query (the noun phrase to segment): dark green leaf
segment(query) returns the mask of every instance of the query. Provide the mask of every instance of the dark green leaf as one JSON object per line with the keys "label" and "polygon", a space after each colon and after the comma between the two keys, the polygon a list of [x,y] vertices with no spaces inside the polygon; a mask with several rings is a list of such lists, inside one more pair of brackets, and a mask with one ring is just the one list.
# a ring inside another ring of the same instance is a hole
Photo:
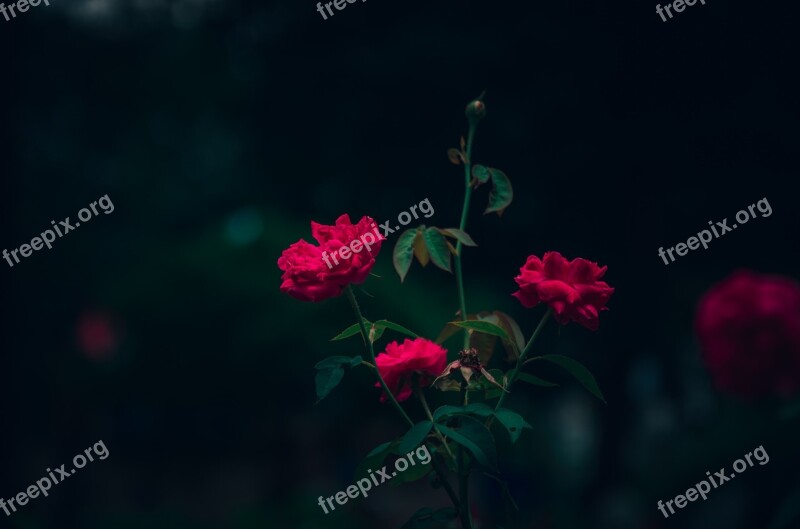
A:
{"label": "dark green leaf", "polygon": [[361,364],[363,360],[361,356],[356,356],[351,358],[350,363],[349,362],[350,367],[355,367]]}
{"label": "dark green leaf", "polygon": [[[448,322],[443,328],[438,336],[435,341],[437,344],[441,344],[447,339],[463,329],[463,328],[455,325],[451,322]],[[476,320],[477,316],[474,314],[467,314],[467,320]]]}
{"label": "dark green leaf", "polygon": [[469,414],[481,417],[487,417],[493,414],[493,409],[483,403],[472,403],[464,407],[447,405],[439,407],[433,414],[434,420],[438,423],[441,419],[455,415],[465,414]]}
{"label": "dark green leaf", "polygon": [[368,327],[368,333],[370,336],[370,342],[374,344],[376,342],[381,338],[385,330],[385,326],[380,326],[376,324],[372,324],[372,326]]}
{"label": "dark green leaf", "polygon": [[318,401],[322,399],[329,394],[331,390],[335,388],[341,381],[344,375],[344,369],[340,367],[335,368],[330,368],[321,370],[316,374],[315,381],[316,390]]}
{"label": "dark green leaf", "polygon": [[513,191],[509,179],[501,170],[491,168],[489,171],[491,175],[493,189],[490,193],[488,206],[484,213],[497,212],[500,216],[506,208],[511,204],[513,197]]}
{"label": "dark green leaf", "polygon": [[450,415],[454,415],[459,413],[463,413],[463,407],[459,406],[445,405],[436,409],[433,414],[434,421],[438,422],[442,418]]}
{"label": "dark green leaf", "polygon": [[591,373],[587,368],[577,361],[571,358],[561,355],[545,355],[535,358],[546,360],[556,364],[568,371],[572,375],[591,393],[605,403],[606,401],[602,394],[596,381]]}
{"label": "dark green leaf", "polygon": [[559,384],[552,383],[527,373],[520,373],[517,378],[521,381],[535,385],[539,386],[548,387],[555,387]]}
{"label": "dark green leaf", "polygon": [[518,324],[511,316],[500,311],[494,311],[493,314],[497,319],[497,324],[506,331],[509,339],[502,341],[507,351],[509,361],[515,361],[520,353],[525,347],[524,337]]}
{"label": "dark green leaf", "polygon": [[472,453],[476,460],[482,465],[491,469],[497,469],[497,457],[495,443],[494,439],[492,435],[483,423],[469,416],[462,416],[460,419],[460,427],[456,428],[452,428],[441,425],[437,428],[451,440],[463,446]]}
{"label": "dark green leaf", "polygon": [[493,409],[487,405],[483,403],[472,403],[464,407],[464,411],[469,414],[475,415],[481,417],[487,417],[493,415]]}
{"label": "dark green leaf", "polygon": [[413,243],[416,236],[416,230],[405,230],[399,237],[394,249],[393,256],[393,261],[394,267],[400,277],[402,283],[408,272],[412,262],[413,256]]}
{"label": "dark green leaf", "polygon": [[421,479],[430,473],[433,467],[430,463],[424,465],[414,458],[414,465],[409,464],[406,470],[401,472],[397,470],[397,474],[390,480],[390,485],[394,487]]}
{"label": "dark green leaf", "polygon": [[481,165],[477,164],[472,167],[472,176],[478,180],[479,182],[484,183],[488,181],[490,177],[490,173],[489,169]]}
{"label": "dark green leaf", "polygon": [[382,468],[384,461],[391,453],[394,446],[396,446],[397,441],[383,443],[374,449],[359,463],[354,476],[356,480],[360,478],[368,475],[368,471]]}
{"label": "dark green leaf", "polygon": [[476,247],[477,245],[471,237],[465,232],[459,229],[455,228],[449,228],[440,230],[444,235],[450,236],[454,238],[460,242],[464,245],[469,246]]}
{"label": "dark green leaf", "polygon": [[502,408],[496,411],[495,415],[498,420],[507,430],[513,444],[520,438],[523,428],[528,428],[532,429],[532,426],[524,420],[522,416],[512,411],[505,408]]}
{"label": "dark green leaf", "polygon": [[[315,365],[315,369],[326,369],[338,367],[343,365],[348,364],[352,361],[352,357],[342,356],[331,356],[320,361]],[[360,363],[361,358],[360,355],[358,358]]]}
{"label": "dark green leaf", "polygon": [[451,272],[451,255],[447,246],[447,242],[443,235],[435,228],[431,227],[426,229],[423,234],[424,239],[433,264],[446,271]]}
{"label": "dark green leaf", "polygon": [[433,425],[431,421],[426,420],[418,423],[411,427],[403,437],[395,450],[396,455],[403,456],[412,450],[416,450],[428,435]]}
{"label": "dark green leaf", "polygon": [[501,337],[508,340],[508,336],[502,328],[494,324],[487,321],[478,320],[476,321],[459,321],[449,322],[453,325],[483,333]]}
{"label": "dark green leaf", "polygon": [[[330,340],[333,341],[340,340],[360,333],[359,323],[355,323],[347,328],[343,331]],[[365,318],[363,321],[366,328],[369,329],[371,322]]]}
{"label": "dark green leaf", "polygon": [[375,322],[375,326],[381,326],[385,328],[393,330],[414,338],[418,338],[417,334],[402,326],[398,324],[391,322],[387,320],[380,320]]}

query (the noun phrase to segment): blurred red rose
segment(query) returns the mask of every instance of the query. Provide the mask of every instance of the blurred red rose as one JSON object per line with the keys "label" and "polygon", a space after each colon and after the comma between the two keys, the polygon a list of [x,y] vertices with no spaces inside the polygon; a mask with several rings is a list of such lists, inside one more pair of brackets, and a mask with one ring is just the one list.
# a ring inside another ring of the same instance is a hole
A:
{"label": "blurred red rose", "polygon": [[775,394],[787,395],[800,388],[800,285],[789,278],[756,274],[750,271],[739,271],[708,290],[699,301],[695,321],[696,332],[709,370],[718,390],[748,398]]}
{"label": "blurred red rose", "polygon": [[[447,350],[437,344],[424,338],[406,339],[401,345],[394,341],[386,346],[386,351],[378,354],[376,358],[376,363],[378,370],[395,397],[400,401],[408,399],[412,393],[412,378],[415,373],[420,375],[419,381],[420,387],[428,384],[443,371],[446,365]],[[381,402],[386,402],[387,396],[384,392],[381,396]],[[380,383],[376,383],[376,387],[380,387]]]}
{"label": "blurred red rose", "polygon": [[112,317],[107,312],[99,311],[86,311],[81,314],[76,326],[76,338],[79,349],[90,359],[98,361],[110,359],[116,351],[118,344],[118,333]]}
{"label": "blurred red rose", "polygon": [[599,267],[596,263],[580,258],[569,261],[557,252],[546,252],[543,259],[530,255],[520,270],[520,275],[514,278],[521,290],[512,294],[525,308],[530,308],[541,302],[545,303],[553,309],[555,319],[561,324],[574,321],[592,330],[597,330],[599,323],[599,312],[608,308],[604,307],[615,290],[605,282],[600,280],[608,267]]}
{"label": "blurred red rose", "polygon": [[[283,272],[280,290],[301,301],[317,302],[340,295],[347,285],[363,283],[375,263],[375,259],[380,249],[383,237],[378,234],[373,219],[365,216],[356,224],[351,223],[349,215],[343,213],[332,227],[311,221],[312,236],[318,241],[319,247],[301,239],[283,251],[277,265]],[[348,249],[350,256],[346,260],[338,253],[343,246],[350,246],[353,241],[358,241],[351,248],[356,247],[358,252]]]}

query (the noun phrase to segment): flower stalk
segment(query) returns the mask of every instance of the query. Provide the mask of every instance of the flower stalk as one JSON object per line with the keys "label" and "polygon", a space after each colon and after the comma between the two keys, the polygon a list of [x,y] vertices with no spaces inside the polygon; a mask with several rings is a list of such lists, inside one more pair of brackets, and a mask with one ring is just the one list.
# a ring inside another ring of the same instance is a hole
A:
{"label": "flower stalk", "polygon": [[[381,386],[387,397],[401,416],[407,422],[410,427],[415,424],[400,405],[386,383],[377,366],[373,343],[369,338],[369,335],[363,322],[364,319],[352,288],[349,284],[345,289],[348,298],[355,313],[361,333],[365,340],[370,357],[373,366],[376,366],[375,372]],[[432,466],[455,508],[463,518],[464,512],[461,502],[446,477],[444,471],[439,462],[432,458],[431,461]],[[471,525],[465,525],[464,529],[471,529]]]}

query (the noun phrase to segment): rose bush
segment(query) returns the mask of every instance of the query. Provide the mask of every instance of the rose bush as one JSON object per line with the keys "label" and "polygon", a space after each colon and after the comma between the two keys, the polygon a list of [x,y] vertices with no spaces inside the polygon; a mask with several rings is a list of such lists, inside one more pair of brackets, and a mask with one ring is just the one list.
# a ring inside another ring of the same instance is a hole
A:
{"label": "rose bush", "polygon": [[788,278],[756,274],[750,271],[739,271],[708,290],[698,302],[695,320],[696,333],[703,352],[705,361],[716,387],[722,391],[748,398],[753,398],[773,394],[787,395],[800,389],[800,284]]}
{"label": "rose bush", "polygon": [[353,225],[348,214],[344,214],[337,218],[334,225],[325,225],[312,221],[311,226],[312,236],[318,241],[319,247],[301,239],[283,251],[277,265],[283,272],[280,290],[301,301],[318,302],[341,294],[347,285],[363,283],[375,263],[375,259],[381,247],[382,236],[375,236],[376,242],[369,248],[365,246],[359,253],[353,253],[349,259],[338,258],[338,264],[329,257],[330,268],[323,258],[323,253],[330,255],[366,234],[375,234],[373,218],[366,216]]}
{"label": "rose bush", "polygon": [[520,289],[512,295],[518,299],[524,307],[529,308],[543,302],[552,308],[555,319],[562,324],[574,321],[592,330],[597,330],[599,324],[598,315],[603,310],[608,310],[605,306],[614,291],[606,282],[600,280],[606,272],[607,267],[599,267],[596,263],[580,258],[569,261],[558,252],[546,252],[542,260],[534,255],[529,256],[515,279]]}
{"label": "rose bush", "polygon": [[[464,250],[478,245],[465,230],[472,192],[481,186],[492,186],[484,213],[502,214],[512,202],[514,192],[507,174],[496,168],[472,163],[472,145],[477,124],[486,116],[486,107],[480,97],[467,105],[468,133],[447,155],[452,163],[464,166],[464,200],[460,224],[455,229],[421,225],[398,234],[392,260],[401,282],[405,279],[414,258],[424,267],[430,263],[446,272],[454,273],[458,297],[457,321],[444,321],[435,343],[396,323],[383,319],[371,321],[364,317],[352,286],[366,280],[380,248],[380,243],[329,268],[322,258],[366,234],[374,226],[368,216],[353,225],[345,214],[331,227],[312,222],[312,233],[319,246],[300,240],[284,251],[277,263],[283,272],[281,290],[298,299],[315,302],[345,293],[355,314],[355,323],[333,337],[333,341],[359,336],[367,356],[329,356],[316,363],[315,386],[318,400],[326,398],[351,370],[369,367],[377,380],[382,402],[389,402],[408,427],[406,434],[373,448],[359,467],[356,478],[415,447],[430,447],[431,463],[393,477],[397,481],[408,482],[424,478],[430,471],[437,475],[429,481],[446,491],[453,507],[419,509],[402,529],[450,529],[457,517],[462,529],[475,529],[469,492],[469,479],[487,475],[500,484],[509,506],[515,505],[507,484],[499,477],[497,433],[501,432],[514,444],[533,427],[520,415],[503,404],[517,382],[542,389],[559,386],[523,370],[548,362],[565,370],[601,401],[606,402],[599,387],[589,370],[573,358],[553,353],[529,358],[534,343],[554,313],[560,324],[573,320],[593,330],[598,327],[598,315],[615,289],[600,280],[607,269],[584,259],[566,260],[558,252],[547,252],[543,260],[531,255],[516,280],[521,289],[514,294],[526,308],[542,302],[548,305],[526,343],[521,326],[506,312],[483,310],[468,313],[461,262]],[[400,403],[415,395],[426,418],[414,421]],[[448,403],[431,410],[426,396],[434,381]],[[463,345],[448,365],[447,351],[441,344],[460,333]],[[412,338],[391,342],[376,356],[377,345],[387,330]],[[500,343],[507,352],[499,358],[493,353]],[[457,491],[449,479],[451,471],[458,483]],[[509,521],[517,517],[509,512]]]}

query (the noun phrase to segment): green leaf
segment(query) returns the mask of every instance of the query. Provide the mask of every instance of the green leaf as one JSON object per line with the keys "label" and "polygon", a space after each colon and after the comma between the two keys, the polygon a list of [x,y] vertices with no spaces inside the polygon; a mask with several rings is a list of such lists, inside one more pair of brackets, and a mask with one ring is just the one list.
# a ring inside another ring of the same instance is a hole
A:
{"label": "green leaf", "polygon": [[315,383],[318,402],[330,393],[341,381],[344,375],[344,369],[340,367],[328,368],[320,370],[315,377]]}
{"label": "green leaf", "polygon": [[351,360],[351,357],[343,356],[331,356],[320,361],[315,365],[315,369],[326,369],[338,367],[344,364],[349,364]]}
{"label": "green leaf", "polygon": [[421,479],[430,473],[433,467],[430,463],[424,465],[422,464],[414,458],[414,465],[409,464],[408,468],[404,472],[397,471],[397,473],[390,482],[390,486],[395,487]]}
{"label": "green leaf", "polygon": [[433,418],[435,422],[439,422],[440,419],[447,416],[457,414],[463,412],[463,407],[460,406],[444,405],[435,410],[433,414]]}
{"label": "green leaf", "polygon": [[493,315],[497,318],[497,324],[504,329],[510,338],[502,341],[507,350],[509,361],[515,361],[518,357],[519,353],[524,349],[525,345],[524,337],[518,324],[511,316],[500,311],[493,311]]}
{"label": "green leaf", "polygon": [[443,235],[439,232],[437,228],[432,227],[427,229],[422,233],[433,264],[446,271],[451,272],[451,255],[447,246],[447,242]]}
{"label": "green leaf", "polygon": [[368,471],[381,468],[385,459],[391,454],[392,448],[396,445],[397,441],[392,441],[381,444],[372,450],[359,464],[356,470],[354,477],[356,480],[364,476],[368,475]]}
{"label": "green leaf", "polygon": [[412,450],[417,449],[427,436],[433,426],[431,421],[426,420],[418,423],[411,427],[405,435],[401,439],[395,450],[395,454],[403,456]]}
{"label": "green leaf", "polygon": [[344,356],[332,356],[322,360],[315,365],[315,369],[321,370],[334,368],[344,366],[355,367],[363,361],[361,356],[350,357]]}
{"label": "green leaf", "polygon": [[445,507],[438,510],[433,513],[433,519],[440,522],[447,522],[455,519],[458,514],[455,508],[451,507]]}
{"label": "green leaf", "polygon": [[482,183],[486,183],[490,177],[490,170],[484,166],[477,164],[472,167],[472,176]]}
{"label": "green leaf", "polygon": [[393,252],[393,261],[394,267],[402,282],[403,282],[408,272],[412,262],[413,256],[413,245],[416,234],[416,230],[407,230],[399,236]]}
{"label": "green leaf", "polygon": [[441,433],[445,435],[453,441],[463,446],[472,453],[476,460],[482,465],[491,469],[496,470],[497,466],[497,456],[494,438],[483,423],[469,416],[464,416],[460,418],[461,423],[459,428],[452,428],[441,425],[437,426]]}
{"label": "green leaf", "polygon": [[484,214],[495,212],[500,216],[507,207],[511,204],[513,197],[513,192],[510,181],[506,175],[501,171],[492,167],[489,171],[491,176],[493,186],[489,198],[489,202]]}
{"label": "green leaf", "polygon": [[376,322],[369,327],[367,332],[370,336],[370,342],[374,344],[376,342],[381,338],[385,330],[385,327],[377,325]]}
{"label": "green leaf", "polygon": [[477,245],[471,237],[465,232],[459,229],[455,228],[441,229],[440,232],[447,236],[454,238],[460,242],[464,245],[469,246],[476,247]]}
{"label": "green leaf", "polygon": [[520,373],[517,378],[521,381],[529,383],[534,385],[546,387],[557,387],[559,384],[552,383],[527,373]]}
{"label": "green leaf", "polygon": [[515,443],[519,438],[524,428],[532,429],[532,426],[524,420],[522,416],[512,411],[505,408],[501,408],[495,412],[495,416],[498,420],[507,430],[511,439],[512,443]]}
{"label": "green leaf", "polygon": [[[463,330],[463,328],[455,325],[451,322],[448,322],[442,329],[438,337],[436,339],[434,343],[441,344],[450,337]],[[476,320],[477,316],[474,314],[467,314],[467,320]]]}
{"label": "green leaf", "polygon": [[487,417],[491,416],[494,412],[492,408],[487,405],[483,403],[472,403],[464,407],[464,412],[481,417]]}
{"label": "green leaf", "polygon": [[534,358],[546,360],[556,364],[568,371],[574,377],[591,393],[605,403],[607,403],[601,392],[597,383],[590,371],[579,362],[571,358],[561,355],[546,355]]}
{"label": "green leaf", "polygon": [[419,263],[424,267],[426,267],[430,259],[430,256],[426,247],[424,239],[422,230],[418,229],[415,236],[412,246],[413,246],[413,253]]}
{"label": "green leaf", "polygon": [[508,336],[503,328],[487,321],[477,320],[475,321],[459,321],[449,322],[453,325],[475,331],[500,337],[504,339],[508,339]]}
{"label": "green leaf", "polygon": [[469,414],[481,417],[490,417],[493,413],[493,409],[483,403],[471,403],[465,407],[448,405],[440,406],[433,414],[434,421],[438,423],[441,419],[455,415],[460,415]]}
{"label": "green leaf", "polygon": [[393,330],[402,334],[404,334],[413,338],[418,338],[419,336],[415,333],[404,327],[398,324],[391,322],[387,320],[380,320],[375,322],[375,326],[381,326],[387,329]]}
{"label": "green leaf", "polygon": [[[360,333],[360,327],[358,323],[355,323],[344,330],[335,337],[330,340],[333,341],[341,340]],[[371,322],[365,318],[363,320],[364,324],[367,329],[371,326]]]}

